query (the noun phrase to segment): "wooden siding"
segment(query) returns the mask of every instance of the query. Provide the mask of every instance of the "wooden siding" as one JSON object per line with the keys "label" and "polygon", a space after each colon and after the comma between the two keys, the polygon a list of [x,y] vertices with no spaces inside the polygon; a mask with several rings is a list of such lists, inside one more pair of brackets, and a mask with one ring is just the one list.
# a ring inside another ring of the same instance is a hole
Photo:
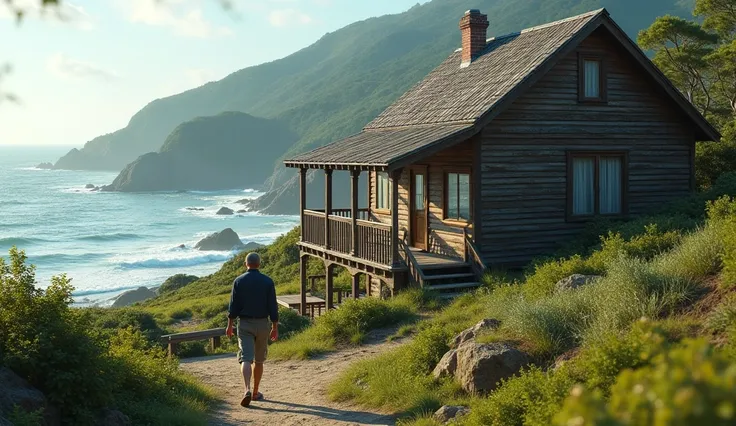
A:
{"label": "wooden siding", "polygon": [[[464,225],[443,220],[444,177],[446,169],[466,168],[472,173],[474,153],[473,140],[468,140],[421,161],[416,165],[427,166],[429,221],[429,244],[428,251],[450,256],[461,257],[464,249],[464,245],[462,229]],[[402,172],[399,182],[399,235],[403,236],[403,231],[409,232],[409,197],[411,173],[409,168],[405,168]],[[387,224],[391,224],[391,216],[380,212],[376,212],[376,172],[370,172],[370,201],[371,211],[375,219]]]}
{"label": "wooden siding", "polygon": [[545,76],[481,132],[481,171],[482,223],[480,249],[487,264],[521,264],[538,255],[549,254],[580,231],[584,224],[566,221],[566,150],[628,151],[628,208],[631,215],[640,214],[667,201],[687,194],[691,187],[691,160],[694,134],[684,116],[668,104],[664,95],[656,91],[654,82],[607,35],[599,30],[582,42],[579,50],[600,55],[604,58],[607,72],[608,104],[578,103],[578,51],[565,57]]}

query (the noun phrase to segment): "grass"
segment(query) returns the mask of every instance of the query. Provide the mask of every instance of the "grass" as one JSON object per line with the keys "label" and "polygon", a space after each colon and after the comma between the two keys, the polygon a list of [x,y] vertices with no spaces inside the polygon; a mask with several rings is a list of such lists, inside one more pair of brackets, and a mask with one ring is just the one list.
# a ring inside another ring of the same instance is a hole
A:
{"label": "grass", "polygon": [[269,350],[270,359],[306,359],[322,353],[328,352],[345,345],[359,345],[365,341],[368,332],[372,330],[393,325],[415,321],[418,317],[419,311],[430,306],[436,306],[434,300],[431,295],[425,294],[419,290],[409,290],[392,299],[387,301],[371,298],[345,301],[338,309],[332,310],[317,318],[312,326],[300,333],[295,334],[290,338],[273,344]]}
{"label": "grass", "polygon": [[[607,233],[586,256],[580,255],[538,263],[526,273],[525,281],[505,281],[497,276],[488,277],[483,290],[460,298],[432,318],[413,326],[414,338],[410,343],[373,359],[362,360],[353,365],[329,387],[329,396],[336,401],[352,401],[366,406],[393,410],[415,421],[411,424],[435,424],[427,415],[443,404],[463,403],[477,406],[478,415],[468,418],[468,424],[521,425],[550,424],[551,418],[575,383],[584,380],[602,389],[611,385],[614,377],[627,365],[636,365],[640,344],[619,337],[642,317],[654,318],[659,326],[673,330],[669,334],[683,336],[699,329],[690,321],[672,320],[702,292],[702,282],[720,271],[724,249],[722,228],[712,224],[675,230],[674,226],[641,225],[642,234]],[[561,354],[582,348],[586,355],[574,363],[577,370],[555,376],[539,367],[534,367],[501,387],[488,398],[472,397],[464,393],[450,380],[434,381],[429,373],[445,352],[450,338],[482,318],[494,318],[501,321],[501,327],[479,338],[481,342],[506,341],[529,353],[540,367],[548,366]],[[575,290],[556,291],[554,283],[573,273],[598,274],[601,279]],[[713,321],[715,328],[722,329],[722,324],[731,320],[730,307],[724,307]]]}

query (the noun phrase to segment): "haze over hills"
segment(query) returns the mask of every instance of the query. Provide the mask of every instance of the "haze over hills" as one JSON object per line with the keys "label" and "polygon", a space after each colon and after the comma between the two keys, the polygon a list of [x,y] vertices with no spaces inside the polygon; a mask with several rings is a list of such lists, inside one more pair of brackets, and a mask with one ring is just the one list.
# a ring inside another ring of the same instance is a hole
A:
{"label": "haze over hills", "polygon": [[170,134],[159,151],[145,154],[126,166],[108,189],[126,192],[180,190],[206,190],[252,188],[261,185],[271,174],[271,164],[260,159],[280,156],[297,141],[297,136],[286,128],[279,120],[254,117],[240,112],[225,112],[215,116],[195,118],[180,125]]}
{"label": "haze over hills", "polygon": [[295,210],[297,204],[279,200],[279,194],[290,194],[291,190],[279,187],[293,177],[293,171],[282,167],[280,161],[283,157],[305,151],[355,133],[405,91],[424,76],[460,44],[459,19],[465,10],[476,7],[487,14],[490,24],[488,36],[503,34],[603,7],[607,8],[613,17],[632,38],[658,16],[669,14],[689,16],[692,9],[692,0],[537,0],[434,0],[400,14],[384,16],[354,23],[324,36],[314,44],[282,59],[238,71],[221,80],[169,97],[153,101],[132,117],[125,128],[89,141],[83,149],[70,152],[56,163],[56,168],[119,170],[142,154],[157,150],[176,126],[195,117],[215,115],[225,111],[241,111],[257,117],[278,118],[299,136],[286,152],[261,156],[260,161],[270,164],[273,172],[265,184],[267,189],[277,190],[254,206],[279,213]]}

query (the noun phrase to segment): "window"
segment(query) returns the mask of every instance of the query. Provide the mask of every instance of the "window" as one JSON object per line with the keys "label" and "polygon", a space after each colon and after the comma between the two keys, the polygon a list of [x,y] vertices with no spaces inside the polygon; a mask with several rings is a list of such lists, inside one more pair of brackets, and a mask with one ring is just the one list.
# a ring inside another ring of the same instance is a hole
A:
{"label": "window", "polygon": [[625,213],[626,171],[626,157],[624,153],[576,153],[570,153],[568,160],[568,207],[569,215],[573,217],[581,217],[597,215],[620,215]]}
{"label": "window", "polygon": [[452,172],[446,174],[446,197],[444,213],[446,219],[465,221],[470,221],[471,217],[471,197],[470,174],[466,173],[460,173]]}
{"label": "window", "polygon": [[391,196],[391,188],[388,173],[384,172],[377,172],[376,177],[376,208],[379,210],[390,210]]}
{"label": "window", "polygon": [[606,85],[607,87],[606,77],[603,60],[599,57],[591,55],[581,54],[579,58],[579,100],[582,102],[605,102],[607,95]]}

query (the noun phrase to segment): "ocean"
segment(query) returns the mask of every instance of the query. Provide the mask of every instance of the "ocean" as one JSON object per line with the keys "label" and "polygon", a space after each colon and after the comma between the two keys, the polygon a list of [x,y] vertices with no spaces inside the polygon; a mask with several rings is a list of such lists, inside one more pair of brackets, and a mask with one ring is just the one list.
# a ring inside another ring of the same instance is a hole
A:
{"label": "ocean", "polygon": [[30,263],[35,264],[38,287],[46,287],[52,276],[66,273],[75,288],[74,299],[77,306],[109,305],[120,292],[142,286],[153,287],[160,285],[169,276],[180,273],[202,276],[215,272],[227,260],[233,256],[233,252],[207,252],[193,249],[194,244],[206,235],[229,227],[236,231],[243,242],[269,243],[298,224],[299,216],[267,216],[252,212],[220,217],[214,213],[224,205],[236,211],[243,208],[235,201],[260,196],[258,192],[247,188],[212,192],[109,193],[85,189],[86,184],[102,185],[111,183],[118,173],[108,172],[45,170],[34,167],[43,162],[53,162],[68,151],[71,147],[30,147],[0,146],[0,257],[7,257],[8,249],[14,245],[25,251]]}

